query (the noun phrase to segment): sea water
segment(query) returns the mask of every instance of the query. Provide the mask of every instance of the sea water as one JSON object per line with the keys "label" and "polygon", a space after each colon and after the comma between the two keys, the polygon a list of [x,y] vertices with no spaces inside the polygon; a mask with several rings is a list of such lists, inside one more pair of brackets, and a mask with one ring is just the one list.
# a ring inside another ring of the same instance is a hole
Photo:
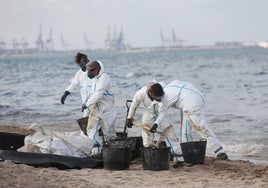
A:
{"label": "sea water", "polygon": [[[115,94],[117,114],[116,125],[116,131],[123,132],[127,109],[126,99],[132,99],[136,91],[152,79],[168,83],[175,79],[191,82],[202,91],[206,99],[206,111],[207,123],[217,136],[231,159],[249,160],[255,163],[268,164],[268,54],[268,50],[259,48],[245,48],[241,49],[199,50],[164,51],[158,52],[85,52],[91,60],[100,60],[104,65],[105,71],[110,74],[113,84],[113,89]],[[36,125],[55,131],[75,131],[79,129],[76,120],[82,117],[81,107],[82,103],[78,90],[67,97],[64,105],[60,104],[60,99],[71,79],[79,69],[73,62],[76,52],[63,53],[8,56],[0,57],[0,125],[20,126],[24,128]],[[179,133],[180,125],[180,110],[170,110],[174,127]],[[139,128],[128,129],[129,134],[140,134]],[[140,121],[140,113],[137,111],[136,120]],[[207,155],[214,155],[208,147]],[[200,139],[199,135],[194,135],[196,140]]]}

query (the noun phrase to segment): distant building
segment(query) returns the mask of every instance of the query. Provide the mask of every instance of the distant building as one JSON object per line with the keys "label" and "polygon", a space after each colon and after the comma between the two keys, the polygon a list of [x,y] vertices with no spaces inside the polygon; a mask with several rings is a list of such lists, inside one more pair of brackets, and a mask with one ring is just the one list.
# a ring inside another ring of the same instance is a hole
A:
{"label": "distant building", "polygon": [[121,30],[117,36],[116,27],[115,25],[114,29],[113,38],[111,38],[111,32],[110,27],[108,27],[107,36],[105,42],[105,49],[111,51],[118,51],[127,50],[125,49],[130,48],[129,45],[124,44],[124,36],[122,27]]}
{"label": "distant building", "polygon": [[53,52],[54,50],[54,43],[52,33],[52,28],[50,28],[49,36],[48,37],[45,44],[45,51],[48,52]]}
{"label": "distant building", "polygon": [[63,36],[62,32],[60,35],[61,39],[61,44],[63,48],[64,51],[70,50],[69,49],[70,44],[65,41],[63,37]]}
{"label": "distant building", "polygon": [[161,29],[160,31],[160,35],[162,48],[163,46],[165,49],[183,47],[183,43],[186,41],[180,39],[176,36],[175,32],[172,28],[172,37],[171,39],[167,39],[164,35]]}
{"label": "distant building", "polygon": [[215,46],[228,47],[238,47],[243,46],[243,43],[241,42],[217,42],[216,41]]}
{"label": "distant building", "polygon": [[37,52],[44,52],[44,42],[42,38],[42,25],[40,25],[40,28],[38,37],[35,43],[36,43],[36,48]]}

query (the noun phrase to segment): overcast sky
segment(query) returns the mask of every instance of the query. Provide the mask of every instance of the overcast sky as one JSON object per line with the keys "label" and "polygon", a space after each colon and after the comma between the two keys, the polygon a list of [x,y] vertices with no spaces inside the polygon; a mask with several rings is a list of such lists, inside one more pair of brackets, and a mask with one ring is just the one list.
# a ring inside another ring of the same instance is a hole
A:
{"label": "overcast sky", "polygon": [[112,34],[115,25],[118,33],[122,26],[123,29],[125,42],[135,47],[140,46],[157,46],[161,45],[160,34],[160,28],[167,39],[172,38],[171,31],[173,28],[177,36],[186,41],[184,45],[200,45],[213,44],[218,41],[247,41],[251,42],[268,41],[268,0],[0,0],[0,24],[1,22],[0,36],[11,48],[12,39],[16,38],[19,40],[25,38],[33,48],[39,32],[39,25],[42,24],[43,41],[47,39],[51,26],[53,29],[53,38],[56,47],[60,47],[60,34],[61,32],[65,41],[71,44],[71,48],[76,49],[85,47],[83,36],[85,32],[89,41],[93,42],[95,47],[103,47],[107,34],[107,27],[110,26]]}

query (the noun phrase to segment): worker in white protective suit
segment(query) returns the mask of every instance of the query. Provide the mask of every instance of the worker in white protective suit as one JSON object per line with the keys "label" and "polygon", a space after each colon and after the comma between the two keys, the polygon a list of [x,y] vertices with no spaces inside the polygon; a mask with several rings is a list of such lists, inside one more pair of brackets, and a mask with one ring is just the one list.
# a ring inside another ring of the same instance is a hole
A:
{"label": "worker in white protective suit", "polygon": [[168,108],[172,108],[181,109],[183,113],[183,121],[181,130],[182,138],[182,142],[192,141],[191,130],[193,128],[204,138],[208,140],[208,145],[212,148],[217,157],[216,158],[220,160],[227,160],[228,157],[216,136],[207,124],[205,116],[205,100],[203,94],[192,84],[188,82],[175,80],[170,83],[164,87],[164,91],[167,96],[168,100]]}
{"label": "worker in white protective suit", "polygon": [[90,107],[90,112],[88,120],[87,131],[88,137],[95,141],[95,146],[92,150],[92,155],[101,154],[102,140],[99,134],[99,128],[102,131],[104,140],[108,140],[113,137],[116,137],[114,125],[116,116],[116,110],[114,104],[114,95],[111,90],[112,88],[112,83],[109,75],[103,71],[104,69],[99,61],[93,61],[89,63],[88,62],[87,66],[87,75],[91,80],[92,87],[91,88],[91,95],[89,99],[82,105],[82,111]]}
{"label": "worker in white protective suit", "polygon": [[[142,116],[142,124],[147,126],[151,128],[150,133],[142,129],[143,146],[148,147],[152,146],[157,139],[157,134],[155,134],[157,127],[160,132],[165,130],[170,124],[169,118],[167,116],[167,108],[168,110],[167,101],[167,97],[164,92],[161,84],[156,82],[157,81],[153,81],[148,83],[148,85],[143,87],[137,91],[132,101],[131,105],[129,109],[129,113],[126,119],[126,126],[131,128],[133,123],[135,112],[141,103],[145,106]],[[181,152],[179,144],[179,140],[173,135],[170,133],[166,139],[166,143],[171,149],[173,156],[176,154]],[[175,131],[171,131],[172,133]]]}
{"label": "worker in white protective suit", "polygon": [[[87,75],[86,68],[86,64],[90,61],[86,55],[81,53],[77,53],[77,54],[75,57],[75,62],[80,68],[75,75],[75,77],[74,77],[61,98],[61,103],[64,104],[66,97],[73,92],[79,87],[82,100],[82,104],[83,104],[89,99],[91,91],[91,82]],[[85,109],[83,115],[84,117],[88,116],[90,111],[89,109]]]}

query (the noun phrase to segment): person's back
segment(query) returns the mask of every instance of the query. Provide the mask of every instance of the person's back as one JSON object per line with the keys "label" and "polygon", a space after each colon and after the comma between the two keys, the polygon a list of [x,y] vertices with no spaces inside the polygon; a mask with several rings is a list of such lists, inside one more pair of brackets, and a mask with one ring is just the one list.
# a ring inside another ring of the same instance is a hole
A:
{"label": "person's back", "polygon": [[169,109],[171,107],[178,108],[186,110],[193,110],[203,108],[205,104],[205,100],[203,94],[191,83],[184,81],[174,80],[165,86],[164,89],[168,99],[168,105]]}

